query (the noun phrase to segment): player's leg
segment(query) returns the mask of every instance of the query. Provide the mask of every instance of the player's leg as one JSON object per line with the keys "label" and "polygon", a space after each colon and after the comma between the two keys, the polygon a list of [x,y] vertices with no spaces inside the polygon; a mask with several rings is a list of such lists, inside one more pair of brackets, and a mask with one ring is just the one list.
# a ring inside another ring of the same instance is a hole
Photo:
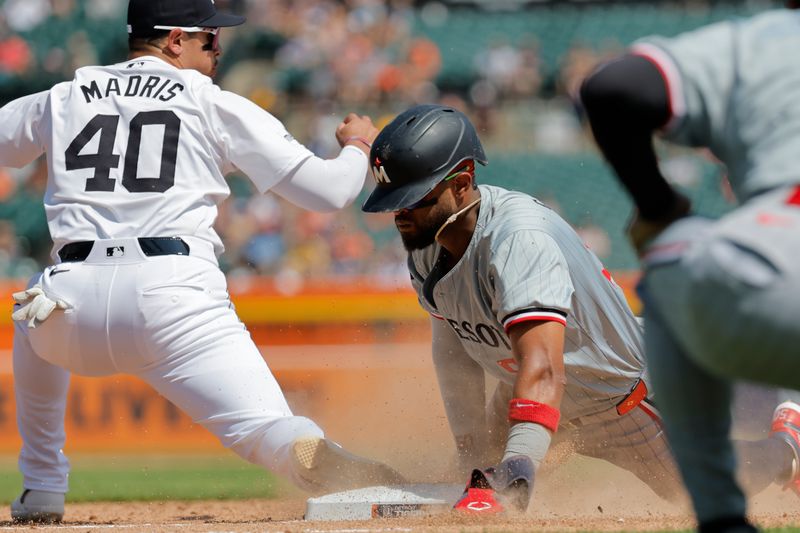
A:
{"label": "player's leg", "polygon": [[229,333],[216,332],[213,336],[224,343],[224,349],[219,346],[198,347],[179,357],[167,358],[160,364],[153,365],[139,375],[159,392],[219,438],[221,443],[248,461],[259,465],[290,479],[304,490],[321,491],[375,484],[399,483],[402,478],[384,465],[351,455],[336,444],[325,439],[322,429],[310,419],[292,414],[275,379],[247,333]]}
{"label": "player's leg", "polygon": [[19,467],[23,477],[24,492],[12,505],[12,517],[17,520],[38,520],[47,521],[60,520],[64,512],[64,495],[68,489],[69,463],[62,450],[65,442],[64,420],[69,380],[69,374],[66,370],[48,363],[36,355],[29,342],[27,324],[15,323],[13,354],[13,367],[18,429],[22,440],[22,447],[19,459]]}
{"label": "player's leg", "polygon": [[[700,525],[730,520],[744,521],[746,509],[745,497],[737,482],[735,474],[736,462],[733,445],[730,440],[732,387],[728,381],[710,374],[698,366],[686,355],[662,320],[662,315],[650,298],[645,297],[645,347],[653,388],[667,432],[672,450],[693,503]],[[667,270],[660,270],[656,276],[652,271],[647,274],[647,289],[653,286],[672,287]],[[670,312],[682,312],[677,308],[672,308]]]}
{"label": "player's leg", "polygon": [[[709,306],[718,304],[718,294],[704,293],[704,301],[697,299],[696,270],[686,257],[709,249],[708,242],[717,225],[699,217],[689,217],[674,223],[661,234],[647,251],[643,260],[644,276],[639,288],[645,311],[645,352],[654,393],[660,409],[673,453],[690,494],[701,526],[709,524],[745,524],[746,499],[735,477],[736,461],[733,446],[730,440],[732,387],[728,380],[711,373],[710,359],[723,360],[702,351],[705,339],[717,333],[703,329],[697,318],[698,314],[713,316],[717,309],[709,310]],[[722,311],[720,319],[730,320],[733,307]]]}
{"label": "player's leg", "polygon": [[[129,303],[113,308],[111,323],[118,334],[115,340],[116,361],[132,360],[136,352],[146,354],[137,360],[146,364],[119,369],[140,376],[160,393],[217,436],[223,444],[248,461],[258,464],[289,478],[302,487],[311,490],[323,490],[334,487],[398,482],[401,478],[383,464],[359,459],[324,438],[324,432],[310,419],[293,415],[278,384],[247,331],[230,305],[223,273],[202,260],[189,257],[170,257],[148,262],[142,270],[152,270],[153,279],[162,280],[151,286],[139,286],[148,275],[141,270],[128,280],[137,286],[139,313],[131,313]],[[120,281],[120,296],[135,293]]]}
{"label": "player's leg", "polygon": [[800,351],[796,347],[800,341],[800,328],[796,324],[795,318],[800,311],[800,301],[794,296],[800,288],[800,271],[797,275],[797,282],[788,277],[791,273],[771,273],[775,278],[765,287],[754,286],[755,281],[747,278],[765,275],[751,273],[743,264],[753,266],[756,254],[726,240],[708,242],[710,252],[695,257],[686,267],[693,277],[686,317],[696,326],[687,334],[676,332],[684,341],[696,363],[712,373],[732,379],[743,379],[775,386],[796,388],[800,387],[800,378],[796,372]]}
{"label": "player's leg", "polygon": [[[800,331],[796,319],[800,311],[800,302],[795,296],[800,289],[800,267],[794,258],[795,248],[800,242],[793,225],[773,227],[756,224],[755,219],[763,212],[771,212],[785,220],[800,220],[795,207],[784,211],[782,205],[774,206],[767,200],[765,205],[749,206],[727,217],[704,244],[688,255],[684,263],[686,271],[692,277],[687,316],[696,327],[685,336],[686,346],[694,361],[710,373],[725,377],[746,379],[773,385],[796,387],[800,385],[796,369],[800,352]],[[767,439],[737,443],[736,448],[741,460],[740,477],[750,493],[758,491],[775,481],[795,489],[800,478],[800,470],[797,466],[800,453],[800,443],[795,433],[784,428]]]}
{"label": "player's leg", "polygon": [[776,406],[789,399],[797,396],[796,392],[740,381],[734,385],[734,395],[732,413],[733,419],[731,432],[734,442],[739,468],[739,479],[743,488],[748,495],[756,494],[774,482],[782,484],[791,476],[793,455],[791,447],[782,439],[770,436],[770,428]]}
{"label": "player's leg", "polygon": [[646,484],[660,497],[669,501],[678,501],[685,493],[682,482],[670,450],[658,413],[650,400],[646,400],[642,405],[621,416],[613,409],[590,417],[576,430],[574,439],[576,451],[580,454],[605,460],[630,472]]}
{"label": "player's leg", "polygon": [[789,397],[784,397],[784,390],[745,381],[737,381],[734,385],[732,412],[733,417],[732,426],[732,437],[736,439],[755,440],[766,438],[769,434],[772,415],[776,406]]}
{"label": "player's leg", "polygon": [[219,330],[208,335],[215,340],[225,340],[226,350],[220,350],[216,341],[207,346],[198,346],[179,357],[165,357],[161,362],[151,365],[138,374],[161,394],[218,437],[223,444],[245,459],[283,475],[291,476],[290,460],[291,444],[295,439],[305,437],[324,437],[323,431],[312,421],[306,418],[293,416],[275,380],[257,350],[245,335]]}
{"label": "player's leg", "polygon": [[[797,250],[800,245],[800,206],[785,202],[788,197],[794,197],[791,190],[780,190],[760,196],[724,217],[715,224],[699,245],[689,247],[681,262],[687,281],[686,305],[682,310],[686,321],[695,327],[673,328],[674,308],[664,319],[669,322],[673,333],[681,339],[688,355],[699,365],[711,373],[733,379],[742,379],[787,388],[800,389],[800,375],[796,371],[800,354],[800,324],[796,318],[800,312],[800,300],[796,296],[800,290],[800,264],[797,260]],[[665,293],[658,298],[670,298]]]}
{"label": "player's leg", "polygon": [[771,436],[767,438],[755,440],[733,440],[739,467],[739,479],[748,495],[753,495],[763,490],[773,483],[786,484],[792,477],[794,454],[790,445],[782,439]]}
{"label": "player's leg", "polygon": [[15,323],[14,349],[13,358],[18,424],[23,443],[19,464],[24,478],[24,488],[30,490],[12,504],[12,517],[23,518],[39,513],[44,518],[63,515],[64,494],[67,490],[68,463],[62,451],[64,444],[64,417],[70,372],[87,375],[103,375],[116,371],[109,355],[106,339],[105,288],[114,277],[113,267],[98,268],[79,263],[70,263],[49,267],[37,280],[46,295],[69,302],[69,311],[56,310],[45,320],[32,329],[24,322]]}

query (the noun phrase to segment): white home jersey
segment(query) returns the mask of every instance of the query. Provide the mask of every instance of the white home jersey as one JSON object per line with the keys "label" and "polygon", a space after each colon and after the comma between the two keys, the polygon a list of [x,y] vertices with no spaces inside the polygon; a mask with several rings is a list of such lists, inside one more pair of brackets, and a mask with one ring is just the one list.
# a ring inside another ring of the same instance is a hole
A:
{"label": "white home jersey", "polygon": [[482,199],[476,228],[466,252],[451,271],[440,273],[436,258],[447,252],[437,244],[411,253],[409,260],[412,282],[422,306],[434,316],[447,322],[460,339],[466,353],[492,375],[512,385],[517,371],[507,332],[510,326],[522,321],[554,320],[566,325],[564,355],[567,381],[561,407],[563,419],[568,420],[606,410],[627,395],[645,370],[640,328],[619,288],[597,258],[584,244],[572,228],[554,212],[530,196],[483,184],[479,188]]}
{"label": "white home jersey", "polygon": [[[319,159],[290,136],[280,121],[244,98],[222,90],[196,71],[179,69],[151,56],[110,66],[81,68],[72,82],[58,84],[50,90],[13,101],[0,110],[0,165],[22,166],[46,151],[49,174],[44,200],[56,263],[30,279],[27,290],[16,295],[13,356],[18,426],[23,445],[19,461],[25,487],[59,495],[67,493],[69,465],[64,453],[64,417],[70,373],[92,376],[126,373],[142,379],[240,456],[288,478],[308,490],[352,488],[365,482],[393,483],[400,477],[384,465],[363,460],[330,443],[319,445],[325,434],[313,420],[293,414],[267,363],[229,301],[226,278],[215,260],[223,247],[213,227],[218,205],[230,192],[223,175],[237,168],[249,176],[261,193],[271,189],[299,207],[326,212],[349,204],[363,185],[368,162],[362,149],[346,145],[335,159]],[[371,122],[362,117],[340,123],[338,134],[345,138],[348,130],[371,132]],[[313,457],[332,453],[324,466]],[[155,3],[142,0],[142,10]]]}
{"label": "white home jersey", "polygon": [[313,153],[292,138],[282,123],[245,98],[219,89],[209,78],[193,70],[178,69],[154,57],[144,57],[109,66],[79,68],[73,81],[62,83],[45,92],[21,98],[0,109],[0,124],[19,124],[18,128],[0,128],[0,160],[7,164],[24,163],[47,151],[49,176],[45,205],[54,251],[71,241],[148,236],[193,236],[212,242],[218,254],[224,248],[212,227],[217,214],[217,204],[230,193],[223,176],[237,168],[249,176],[261,193],[267,191]]}

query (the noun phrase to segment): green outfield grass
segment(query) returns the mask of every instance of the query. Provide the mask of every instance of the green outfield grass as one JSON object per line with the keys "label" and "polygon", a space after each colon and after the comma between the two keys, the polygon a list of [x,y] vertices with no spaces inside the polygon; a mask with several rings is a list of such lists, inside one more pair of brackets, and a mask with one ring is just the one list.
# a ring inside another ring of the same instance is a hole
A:
{"label": "green outfield grass", "polygon": [[[70,478],[69,502],[111,501],[218,500],[230,499],[273,498],[280,494],[293,493],[297,490],[261,468],[250,464],[231,454],[197,455],[71,455],[72,472]],[[17,470],[16,457],[0,454],[0,505],[8,505],[19,493],[23,479]],[[768,533],[800,533],[800,527],[765,529]],[[690,533],[690,530],[681,531],[669,530],[669,533]]]}
{"label": "green outfield grass", "polygon": [[[69,501],[140,501],[265,498],[275,497],[279,489],[285,490],[287,485],[261,468],[247,463],[234,455],[167,455],[147,456],[76,455],[70,456],[71,466]],[[22,478],[17,470],[16,458],[3,455],[0,459],[0,504],[7,504],[17,496],[22,486]]]}

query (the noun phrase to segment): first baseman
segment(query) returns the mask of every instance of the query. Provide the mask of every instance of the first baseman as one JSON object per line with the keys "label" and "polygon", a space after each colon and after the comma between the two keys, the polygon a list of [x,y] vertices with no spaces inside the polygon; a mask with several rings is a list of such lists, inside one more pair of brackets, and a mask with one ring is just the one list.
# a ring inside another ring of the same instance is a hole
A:
{"label": "first baseman", "polygon": [[[617,283],[571,227],[554,212],[530,196],[493,186],[475,184],[476,164],[488,163],[474,127],[463,113],[444,105],[419,105],[399,114],[376,138],[370,156],[376,187],[362,208],[369,212],[391,212],[408,254],[408,267],[420,304],[431,316],[433,360],[450,426],[464,467],[495,466],[473,469],[466,492],[456,508],[489,513],[508,506],[524,509],[528,503],[535,474],[554,437],[572,440],[579,454],[604,459],[633,473],[664,498],[673,499],[682,489],[651,392],[643,352],[641,329]],[[743,452],[750,466],[750,482],[755,491],[774,481],[776,471],[789,463],[771,456],[773,440],[750,443]],[[484,395],[486,374],[500,381],[487,409]]]}
{"label": "first baseman", "polygon": [[[597,143],[636,203],[639,212],[631,227],[631,236],[640,254],[645,273],[640,289],[645,303],[645,344],[652,380],[674,453],[694,504],[701,531],[754,530],[745,517],[747,501],[735,478],[735,453],[729,438],[732,381],[741,379],[797,389],[800,339],[800,261],[800,176],[796,165],[800,146],[800,115],[797,104],[800,79],[800,12],[778,9],[747,19],[714,24],[673,38],[651,37],[635,44],[629,53],[601,66],[585,81],[581,94]],[[691,215],[689,201],[666,182],[659,169],[652,138],[657,131],[678,144],[709,148],[727,167],[729,181],[740,206],[717,222]],[[787,401],[776,408],[772,426],[773,455],[785,466],[777,474],[786,487],[800,492],[800,405]]]}
{"label": "first baseman", "polygon": [[335,132],[342,149],[337,158],[323,161],[297,142],[277,119],[244,98],[222,90],[212,82],[220,54],[220,28],[242,24],[243,17],[217,12],[212,0],[131,0],[128,7],[129,59],[123,63],[78,69],[73,80],[12,102],[0,109],[0,166],[23,166],[45,152],[50,175],[44,200],[56,263],[32,279],[26,291],[16,294],[13,363],[19,429],[23,444],[19,459],[25,489],[11,508],[15,520],[61,520],[69,466],[64,453],[64,415],[70,372],[91,376],[125,373],[140,377],[245,459],[279,473],[310,490],[394,482],[400,479],[388,466],[354,457],[329,440],[312,420],[293,415],[280,388],[229,301],[225,278],[216,261],[224,246],[213,228],[218,205],[230,192],[223,176],[237,168],[248,175],[261,193],[271,190],[306,210],[331,211],[347,206],[358,195],[366,175],[368,146],[377,132],[369,119],[350,114]]}

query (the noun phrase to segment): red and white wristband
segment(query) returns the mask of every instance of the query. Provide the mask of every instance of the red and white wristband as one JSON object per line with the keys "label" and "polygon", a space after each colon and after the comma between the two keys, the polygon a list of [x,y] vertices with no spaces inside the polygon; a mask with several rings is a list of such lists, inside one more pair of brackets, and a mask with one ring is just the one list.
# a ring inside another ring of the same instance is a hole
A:
{"label": "red and white wristband", "polygon": [[512,398],[509,403],[508,419],[512,422],[530,422],[539,424],[554,433],[557,431],[560,418],[560,410],[543,403],[521,398]]}

